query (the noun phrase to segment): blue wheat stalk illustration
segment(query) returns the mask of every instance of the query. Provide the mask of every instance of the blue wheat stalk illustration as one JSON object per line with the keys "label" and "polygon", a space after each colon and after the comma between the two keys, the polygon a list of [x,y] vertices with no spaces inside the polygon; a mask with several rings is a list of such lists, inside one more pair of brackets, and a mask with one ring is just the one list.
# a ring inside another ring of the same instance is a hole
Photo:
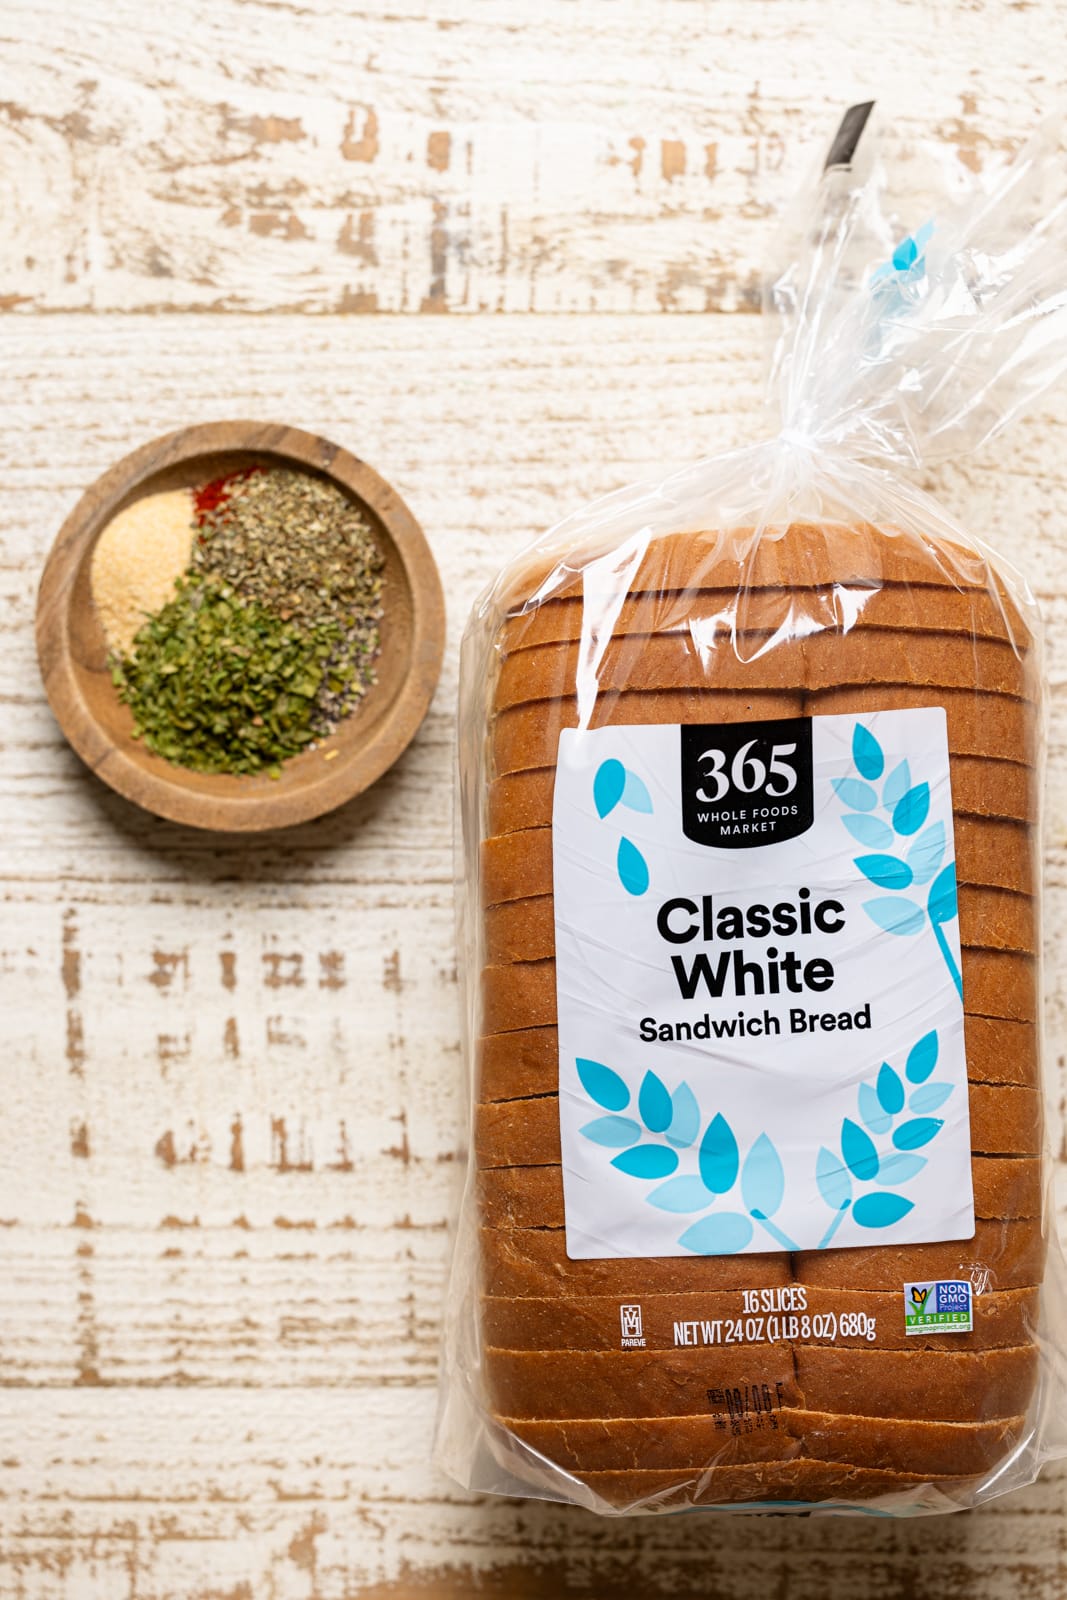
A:
{"label": "blue wheat stalk illustration", "polygon": [[[955,860],[943,864],[947,841],[943,822],[927,823],[931,798],[927,782],[912,783],[909,761],[903,760],[885,777],[885,755],[879,742],[869,729],[858,721],[853,729],[852,754],[858,777],[833,779],[833,787],[846,810],[841,820],[852,837],[870,852],[854,858],[854,864],[871,883],[888,892],[865,902],[862,909],[881,930],[897,936],[913,936],[929,924],[957,992],[962,1000],[962,975],[943,930],[958,914]],[[930,884],[923,906],[907,892]]]}
{"label": "blue wheat stalk illustration", "polygon": [[[578,1057],[575,1068],[590,1099],[605,1112],[579,1130],[591,1142],[618,1150],[610,1164],[633,1178],[657,1184],[645,1197],[647,1205],[666,1212],[691,1216],[704,1212],[679,1236],[678,1244],[698,1255],[733,1254],[748,1248],[757,1224],[784,1250],[795,1251],[800,1248],[773,1220],[784,1199],[785,1175],[775,1143],[763,1132],[754,1140],[743,1161],[735,1133],[720,1112],[711,1117],[701,1135],[702,1113],[691,1087],[683,1081],[672,1093],[654,1071],[645,1071],[634,1106],[632,1092],[620,1075],[602,1063]],[[739,1183],[742,1209],[711,1211],[716,1201],[732,1193]],[[697,1171],[679,1174],[680,1152],[695,1148]]]}
{"label": "blue wheat stalk illustration", "polygon": [[[858,1120],[843,1118],[838,1151],[821,1146],[816,1157],[816,1183],[822,1198],[835,1214],[816,1248],[827,1249],[849,1210],[860,1227],[876,1229],[892,1226],[913,1210],[914,1202],[895,1191],[915,1178],[927,1165],[927,1158],[916,1153],[936,1139],[945,1122],[932,1114],[943,1105],[954,1091],[954,1085],[932,1077],[940,1051],[936,1029],[918,1039],[907,1055],[903,1077],[888,1063],[883,1061],[873,1082],[861,1082],[858,1091]],[[880,1149],[871,1135],[890,1135],[890,1147]],[[865,1186],[857,1199],[855,1187]]]}

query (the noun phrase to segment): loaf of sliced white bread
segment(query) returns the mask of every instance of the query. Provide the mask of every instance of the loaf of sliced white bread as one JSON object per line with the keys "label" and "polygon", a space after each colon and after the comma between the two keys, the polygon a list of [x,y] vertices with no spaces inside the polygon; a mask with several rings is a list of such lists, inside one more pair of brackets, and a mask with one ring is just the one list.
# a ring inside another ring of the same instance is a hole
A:
{"label": "loaf of sliced white bread", "polygon": [[[480,886],[483,910],[474,1147],[481,1244],[480,1314],[485,1407],[498,1423],[508,1466],[536,1483],[563,1473],[613,1507],[868,1498],[933,1480],[947,1490],[1005,1460],[1022,1436],[1037,1369],[1036,1331],[1044,1257],[1036,835],[1040,681],[1028,628],[1001,579],[973,552],[874,529],[800,524],[756,542],[694,532],[651,541],[604,636],[585,605],[580,571],[546,589],[547,567],[517,577],[498,639],[489,714]],[[965,1242],[717,1257],[573,1260],[566,1255],[560,1146],[551,829],[554,766],[561,730],[578,725],[577,676],[594,644],[596,693],[588,725],[728,722],[939,705],[946,709],[955,830],[976,1230]],[[944,1277],[967,1278],[974,1288],[974,1333],[904,1336],[902,1284]],[[728,1345],[701,1343],[706,1326],[736,1318],[742,1289],[779,1294],[776,1304],[806,1308],[808,1334]],[[641,1305],[644,1345],[619,1349],[620,1302]],[[693,1328],[694,1348],[678,1348],[679,1329]],[[832,1342],[810,1333],[833,1325]]]}

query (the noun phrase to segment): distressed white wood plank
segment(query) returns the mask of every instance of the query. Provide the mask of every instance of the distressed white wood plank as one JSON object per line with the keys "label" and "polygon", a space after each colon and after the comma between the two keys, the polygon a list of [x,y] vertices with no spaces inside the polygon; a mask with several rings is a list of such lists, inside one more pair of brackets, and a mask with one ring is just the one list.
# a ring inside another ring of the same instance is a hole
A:
{"label": "distressed white wood plank", "polygon": [[494,1600],[625,1600],[629,1597],[752,1600],[779,1593],[800,1600],[856,1594],[856,1563],[862,1563],[864,1600],[920,1596],[933,1569],[938,1593],[975,1600],[1060,1600],[1067,1575],[1062,1509],[1065,1478],[1059,1472],[995,1509],[922,1523],[766,1518],[755,1522],[709,1516],[604,1522],[572,1508],[471,1498],[441,1481],[424,1459],[409,1459],[402,1442],[432,1427],[432,1396],[428,1390],[385,1390],[264,1397],[233,1391],[11,1395],[0,1416],[0,1588],[25,1600],[112,1600],[127,1593],[141,1600],[310,1600],[468,1600],[475,1594]]}
{"label": "distressed white wood plank", "polygon": [[[470,1501],[427,1465],[439,1315],[464,1120],[452,938],[451,766],[458,632],[473,595],[512,551],[581,499],[760,431],[760,326],[751,318],[364,319],[58,316],[0,323],[0,363],[11,399],[0,449],[0,621],[5,659],[0,797],[0,999],[5,1015],[0,1153],[0,1592],[31,1600],[226,1600],[273,1595],[311,1600],[499,1597],[504,1600],[706,1595],[710,1569],[722,1600],[853,1596],[858,1560],[870,1600],[920,1594],[931,1570],[950,1600],[1060,1600],[1067,1584],[1062,1473],[977,1515],[920,1524],[723,1522],[711,1517],[614,1525],[539,1504]],[[103,790],[62,744],[37,683],[31,628],[35,584],[49,541],[82,487],[118,455],[152,433],[218,413],[221,394],[227,411],[320,429],[380,467],[408,498],[435,546],[450,603],[450,641],[441,688],[417,742],[391,777],[339,815],[269,840],[217,841],[150,819]],[[993,449],[935,479],[953,513],[1028,567],[1046,603],[1053,670],[1048,927],[1053,956],[1067,931],[1067,554],[1062,525],[1067,398],[1059,397]],[[1049,1016],[1053,1098],[1063,1098],[1067,1027],[1063,980],[1053,962]]]}
{"label": "distressed white wood plank", "polygon": [[874,91],[884,108],[897,181],[907,197],[923,139],[939,140],[958,179],[988,166],[1028,133],[1067,75],[1067,45],[1056,0],[1006,6],[999,0],[885,0],[876,11],[795,0],[626,0],[542,0],[535,8],[504,0],[434,0],[409,10],[378,0],[337,7],[328,0],[177,0],[148,12],[142,0],[7,0],[0,18],[0,308],[448,311],[754,309],[773,211],[825,144],[844,103]]}

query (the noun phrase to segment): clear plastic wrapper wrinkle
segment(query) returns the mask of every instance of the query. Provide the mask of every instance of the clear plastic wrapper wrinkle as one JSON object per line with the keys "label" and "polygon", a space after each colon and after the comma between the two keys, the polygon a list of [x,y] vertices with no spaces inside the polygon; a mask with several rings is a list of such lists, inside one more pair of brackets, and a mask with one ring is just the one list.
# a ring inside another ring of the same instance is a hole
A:
{"label": "clear plastic wrapper wrinkle", "polygon": [[1042,1070],[1040,806],[1046,690],[1039,615],[1024,576],[915,487],[910,471],[980,445],[1062,375],[1067,357],[1067,166],[1054,123],[966,205],[942,200],[906,239],[894,231],[873,135],[862,119],[853,165],[830,164],[788,217],[784,265],[768,288],[773,437],[601,500],[564,520],[507,566],[475,606],[462,646],[460,718],[461,950],[472,1141],[446,1309],[436,1459],[468,1489],[570,1502],[608,1516],[702,1508],[911,1515],[971,1507],[1033,1480],[1045,1460],[1064,1454],[1064,1263],[1054,1226]]}

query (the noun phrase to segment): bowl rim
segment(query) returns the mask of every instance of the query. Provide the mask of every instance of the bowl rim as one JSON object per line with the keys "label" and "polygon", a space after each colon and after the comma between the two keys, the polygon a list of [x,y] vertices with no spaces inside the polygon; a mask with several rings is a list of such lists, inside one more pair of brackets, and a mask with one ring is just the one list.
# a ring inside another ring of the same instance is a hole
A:
{"label": "bowl rim", "polygon": [[[65,519],[49,551],[38,589],[35,624],[38,661],[48,702],[67,741],[90,770],[123,797],[165,819],[205,830],[235,833],[268,831],[312,820],[357,797],[389,769],[408,746],[426,715],[441,672],[445,639],[444,594],[438,569],[422,528],[398,492],[366,462],[321,436],[281,424],[231,420],[190,425],[152,439],[116,461],[89,485]],[[259,790],[246,796],[193,790],[168,772],[182,772],[159,757],[159,770],[136,763],[101,727],[83,693],[70,647],[70,608],[76,580],[86,554],[123,501],[157,474],[200,457],[226,453],[258,454],[277,457],[331,478],[368,506],[385,528],[403,566],[411,594],[412,632],[407,673],[394,702],[369,737],[344,763],[323,766],[321,775],[294,792]]]}

